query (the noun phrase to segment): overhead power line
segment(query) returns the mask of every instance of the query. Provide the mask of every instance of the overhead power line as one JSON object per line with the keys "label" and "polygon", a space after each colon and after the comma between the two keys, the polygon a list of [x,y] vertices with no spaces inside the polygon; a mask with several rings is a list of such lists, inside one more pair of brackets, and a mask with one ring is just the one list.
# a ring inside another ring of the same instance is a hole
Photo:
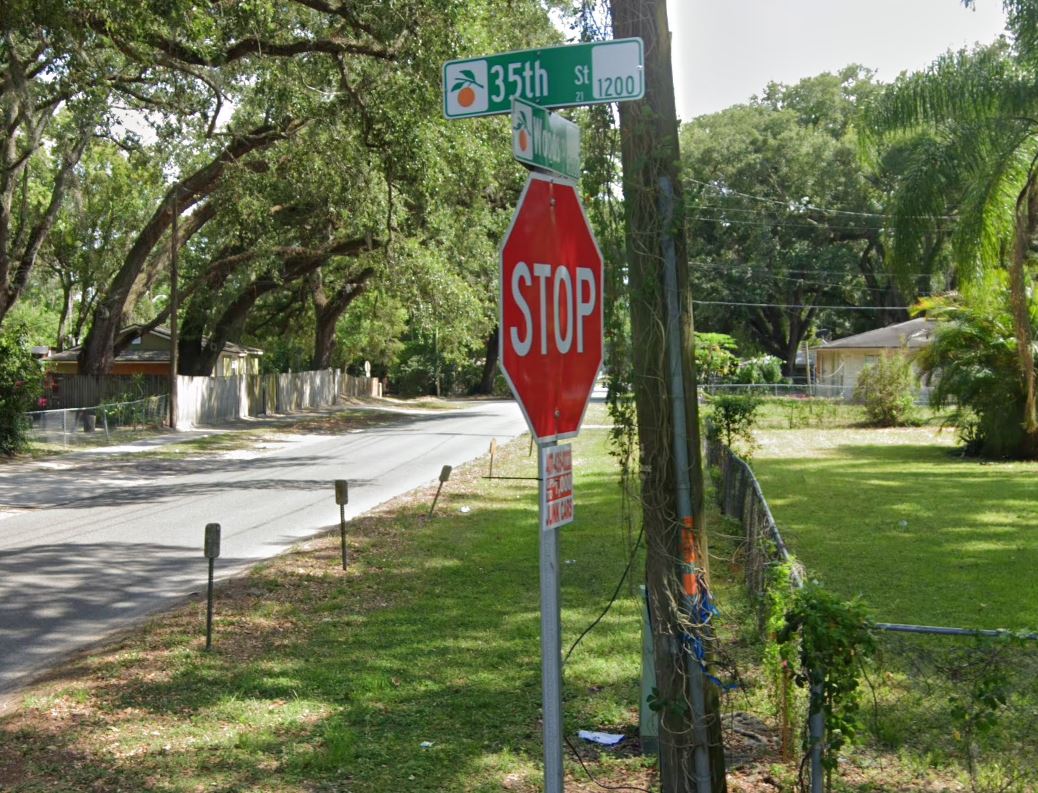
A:
{"label": "overhead power line", "polygon": [[728,301],[715,301],[693,300],[693,305],[707,305],[753,307],[765,307],[807,309],[813,308],[835,310],[866,311],[909,310],[911,306],[854,306],[799,304],[759,303]]}
{"label": "overhead power line", "polygon": [[[861,217],[890,218],[896,217],[888,213],[865,212],[850,210],[845,210],[828,207],[822,207],[812,204],[805,204],[790,200],[756,195],[742,192],[713,182],[708,182],[686,177],[687,181],[709,188],[723,196],[733,195],[765,203],[778,205],[790,210],[800,209],[814,211],[826,214],[838,214]],[[943,215],[945,216],[919,216],[912,219],[956,220],[954,216]]]}
{"label": "overhead power line", "polygon": [[[724,262],[689,259],[688,265],[694,267],[709,267],[731,271],[734,268],[752,268],[767,272],[772,269],[771,265],[759,262]],[[796,268],[782,268],[783,272],[788,274],[799,273],[814,276],[824,276],[828,275],[836,277],[859,274],[848,271],[819,268],[820,269]],[[940,272],[909,272],[902,274],[908,277],[930,277],[940,275]]]}

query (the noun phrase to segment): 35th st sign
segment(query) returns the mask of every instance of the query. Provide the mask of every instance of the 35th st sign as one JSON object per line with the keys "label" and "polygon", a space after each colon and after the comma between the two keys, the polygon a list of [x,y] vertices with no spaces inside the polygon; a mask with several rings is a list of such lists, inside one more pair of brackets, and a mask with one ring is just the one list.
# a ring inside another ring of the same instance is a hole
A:
{"label": "35th st sign", "polygon": [[645,94],[643,44],[639,37],[504,53],[447,62],[443,67],[444,116],[450,119],[512,112],[511,101],[515,96],[542,107],[560,107],[639,99]]}

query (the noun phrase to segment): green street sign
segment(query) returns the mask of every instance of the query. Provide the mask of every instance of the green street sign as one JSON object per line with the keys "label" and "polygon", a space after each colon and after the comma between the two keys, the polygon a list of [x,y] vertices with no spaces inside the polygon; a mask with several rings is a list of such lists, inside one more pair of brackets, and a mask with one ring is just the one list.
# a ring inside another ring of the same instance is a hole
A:
{"label": "green street sign", "polygon": [[548,110],[514,96],[512,103],[513,154],[517,160],[526,164],[554,172],[573,179],[580,179],[580,131],[577,125]]}
{"label": "green street sign", "polygon": [[645,94],[643,43],[639,37],[512,52],[446,62],[443,67],[444,116],[450,119],[509,113],[513,96],[543,107],[563,107],[639,99]]}

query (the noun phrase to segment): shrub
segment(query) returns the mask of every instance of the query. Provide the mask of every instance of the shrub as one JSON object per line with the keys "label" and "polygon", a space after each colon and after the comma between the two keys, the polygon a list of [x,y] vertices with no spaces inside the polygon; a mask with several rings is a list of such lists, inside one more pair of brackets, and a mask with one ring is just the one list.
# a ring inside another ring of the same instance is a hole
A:
{"label": "shrub", "polygon": [[0,453],[7,456],[23,450],[27,446],[29,428],[25,414],[36,407],[36,401],[42,390],[42,373],[39,364],[33,357],[29,348],[28,335],[23,326],[16,326],[0,334]]}
{"label": "shrub", "polygon": [[695,332],[695,359],[698,378],[700,383],[705,384],[716,382],[725,382],[738,368],[739,360],[735,354],[736,342],[730,335],[718,333]]}
{"label": "shrub", "polygon": [[753,434],[753,429],[757,412],[761,404],[759,397],[751,395],[730,395],[716,396],[712,398],[711,433],[715,439],[719,440],[735,453],[745,458],[750,457],[757,446]]}
{"label": "shrub", "polygon": [[875,426],[902,426],[912,422],[916,390],[915,377],[907,357],[903,354],[883,355],[878,362],[866,366],[859,375],[853,397],[864,405],[867,422]]}
{"label": "shrub", "polygon": [[[1008,290],[994,289],[982,299],[955,295],[931,299],[924,304],[929,316],[938,320],[931,345],[921,352],[918,360],[922,370],[936,381],[930,400],[935,407],[952,406],[954,410],[949,422],[957,427],[960,441],[966,454],[997,458],[1035,458],[1038,451],[1023,428],[1026,397],[1020,372],[1013,320],[1008,303]],[[1032,307],[1032,332],[1038,331],[1037,312]]]}
{"label": "shrub", "polygon": [[775,384],[783,381],[780,359],[770,355],[762,355],[740,361],[736,370],[732,376],[731,381],[738,384]]}

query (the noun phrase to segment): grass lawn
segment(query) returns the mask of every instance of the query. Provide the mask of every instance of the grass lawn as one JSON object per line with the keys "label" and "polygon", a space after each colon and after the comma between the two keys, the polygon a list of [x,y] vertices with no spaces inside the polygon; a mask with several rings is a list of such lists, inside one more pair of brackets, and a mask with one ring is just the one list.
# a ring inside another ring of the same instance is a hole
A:
{"label": "grass lawn", "polygon": [[[350,570],[341,571],[337,529],[218,587],[213,652],[203,653],[205,602],[199,597],[102,650],[84,656],[31,690],[0,719],[0,789],[7,791],[349,791],[355,793],[398,791],[535,791],[541,788],[540,680],[536,482],[482,479],[486,463],[456,471],[440,499],[435,517],[425,520],[434,489],[398,500],[349,524]],[[601,612],[625,567],[629,540],[621,524],[615,466],[605,449],[606,430],[586,430],[575,444],[577,521],[561,533],[564,648]],[[626,587],[610,612],[573,653],[565,669],[566,734],[584,728],[636,734],[640,647],[638,601]],[[654,765],[629,749],[601,752],[584,744],[580,750],[601,782],[652,786]],[[522,439],[498,451],[495,475],[536,476],[536,463]],[[567,791],[597,789],[567,754]],[[199,589],[204,593],[205,561],[198,558]],[[602,423],[605,416],[591,414],[586,423]]]}
{"label": "grass lawn", "polygon": [[751,462],[787,543],[805,565],[810,575],[844,596],[862,594],[877,621],[983,628],[1038,629],[1038,462],[984,463],[956,455],[952,433],[922,427],[888,430],[803,428],[792,430],[769,429],[758,432],[759,448]]}

